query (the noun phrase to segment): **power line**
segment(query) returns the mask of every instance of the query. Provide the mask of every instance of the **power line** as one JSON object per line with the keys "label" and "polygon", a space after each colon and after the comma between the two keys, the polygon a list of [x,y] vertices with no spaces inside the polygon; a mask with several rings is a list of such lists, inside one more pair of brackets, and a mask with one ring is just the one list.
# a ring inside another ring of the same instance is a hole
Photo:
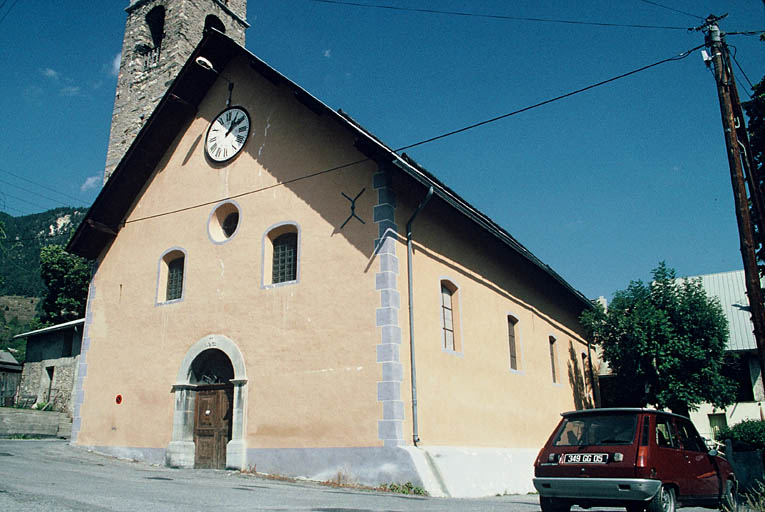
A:
{"label": "power line", "polygon": [[[737,50],[736,46],[728,45],[729,48],[733,48],[734,51],[731,57],[749,85],[751,89],[754,89],[754,85],[745,72],[739,63],[736,58]],[[751,96],[747,91],[747,95],[751,98]]]}
{"label": "power line", "polygon": [[[454,130],[392,150],[397,153],[410,148],[422,145],[460,133],[510,117],[572,96],[655,67],[664,63],[684,59],[694,51],[706,46],[702,44],[673,57],[667,58],[620,75],[611,78],[532,105],[512,112]],[[312,173],[289,180],[224,198],[197,204],[174,210],[125,221],[123,225],[152,219],[183,212],[202,207],[217,204],[222,201],[234,199],[268,190],[325,174],[357,165],[372,160],[368,157],[359,160]]]}
{"label": "power line", "polygon": [[669,10],[675,12],[679,13],[698,19],[704,20],[705,18],[701,16],[697,16],[697,15],[680,10],[670,7],[648,0],[638,0],[638,1]]}
{"label": "power line", "polygon": [[395,150],[396,152],[418,146],[451,136],[481,126],[498,121],[568,97],[578,94],[646,70],[670,61],[680,60],[686,58],[692,52],[705,46],[703,44],[677,55],[654,63],[591,85],[535,104],[527,107],[461,128],[402,147]]}
{"label": "power line", "polygon": [[75,201],[79,202],[83,199],[74,197],[55,189],[39,183],[9,171],[5,169],[0,167],[0,172],[7,174],[16,178],[27,182],[31,184],[46,190]]}
{"label": "power line", "polygon": [[26,199],[20,198],[13,195],[6,193],[8,192],[5,192],[1,193],[5,196],[12,198],[23,203],[39,208],[44,211],[50,209],[49,207],[45,207],[35,203],[31,202]]}
{"label": "power line", "polygon": [[358,7],[423,13],[483,18],[500,20],[521,21],[564,24],[582,25],[608,27],[635,28],[655,29],[678,30],[688,30],[688,27],[647,25],[631,24],[622,24],[599,22],[592,22],[573,20],[568,20],[545,18],[525,17],[501,15],[484,14],[458,11],[449,11],[433,9],[402,7],[378,4],[365,4],[356,2],[341,0],[308,0],[313,2]]}
{"label": "power line", "polygon": [[0,179],[0,183],[4,183],[10,186],[33,195],[39,198],[46,199],[54,202],[63,206],[68,206],[67,204],[61,201],[35,192],[24,188],[10,182]]}
{"label": "power line", "polygon": [[735,35],[756,36],[765,35],[765,30],[754,30],[750,31],[745,31],[725,32],[726,37],[727,36],[731,35]]}
{"label": "power line", "polygon": [[236,199],[245,196],[261,192],[293,183],[324,174],[357,165],[372,160],[369,158],[365,158],[356,161],[309,174],[271,185],[258,189],[253,190],[230,196],[226,198],[202,203],[170,211],[144,217],[123,222],[125,224],[132,223],[187,211],[201,207],[213,205],[226,200]]}
{"label": "power line", "polygon": [[[0,24],[6,18],[13,8],[18,2],[18,0],[15,0],[13,4],[11,4],[5,13],[0,20]],[[5,5],[5,2],[2,4]]]}

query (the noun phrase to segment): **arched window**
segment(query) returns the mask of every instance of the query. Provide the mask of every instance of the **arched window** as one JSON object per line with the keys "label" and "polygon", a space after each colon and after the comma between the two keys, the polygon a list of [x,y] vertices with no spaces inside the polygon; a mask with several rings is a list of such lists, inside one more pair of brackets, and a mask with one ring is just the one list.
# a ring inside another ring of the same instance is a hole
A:
{"label": "arched window", "polygon": [[283,224],[271,229],[264,238],[263,282],[264,286],[295,282],[299,279],[299,232],[297,226],[293,224]]}
{"label": "arched window", "polygon": [[209,28],[213,28],[225,34],[225,27],[223,23],[217,16],[213,15],[208,15],[205,19],[205,30],[206,32]]}
{"label": "arched window", "polygon": [[160,47],[164,34],[165,8],[162,6],[156,6],[147,13],[146,17],[146,21],[149,28],[152,40],[153,46],[155,49]]}
{"label": "arched window", "polygon": [[517,344],[517,327],[518,319],[510,315],[507,316],[508,332],[508,343],[509,351],[510,367],[513,371],[518,369]]}
{"label": "arched window", "polygon": [[444,350],[452,352],[459,352],[461,347],[459,341],[459,309],[458,290],[455,284],[447,280],[441,280],[440,284],[441,310],[442,346]]}
{"label": "arched window", "polygon": [[164,254],[160,261],[158,281],[158,290],[157,303],[163,303],[180,300],[183,298],[185,266],[185,253],[180,249],[171,249]]}

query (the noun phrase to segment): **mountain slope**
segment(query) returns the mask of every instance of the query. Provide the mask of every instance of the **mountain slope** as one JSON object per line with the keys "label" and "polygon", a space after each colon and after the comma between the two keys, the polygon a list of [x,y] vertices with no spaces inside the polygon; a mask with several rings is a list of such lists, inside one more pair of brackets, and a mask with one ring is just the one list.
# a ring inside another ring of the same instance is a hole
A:
{"label": "mountain slope", "polygon": [[45,288],[40,277],[40,264],[39,255],[41,247],[54,244],[65,245],[87,212],[87,208],[78,208],[64,207],[26,216],[16,217],[0,212],[0,219],[5,225],[5,233],[0,236],[0,295],[14,295],[32,297],[42,297],[45,292]]}

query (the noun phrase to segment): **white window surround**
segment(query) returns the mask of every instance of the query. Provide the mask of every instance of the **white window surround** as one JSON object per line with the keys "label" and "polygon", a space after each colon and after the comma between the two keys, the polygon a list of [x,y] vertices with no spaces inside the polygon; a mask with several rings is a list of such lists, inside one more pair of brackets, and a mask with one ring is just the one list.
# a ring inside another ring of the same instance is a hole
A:
{"label": "white window surround", "polygon": [[[261,289],[268,289],[297,284],[300,280],[302,252],[301,248],[302,244],[302,231],[299,224],[293,221],[286,221],[272,225],[266,229],[262,237],[261,266]],[[272,278],[273,256],[273,241],[279,236],[288,232],[293,232],[297,234],[296,258],[296,266],[295,279],[274,284]]]}
{"label": "white window surround", "polygon": [[[460,287],[453,278],[442,276],[439,278],[438,295],[438,303],[440,328],[439,337],[442,352],[449,354],[460,356],[464,356],[464,332],[461,314],[462,311]],[[451,292],[451,305],[452,329],[454,340],[454,349],[447,348],[444,337],[444,310],[442,300],[442,287],[445,285]]]}
{"label": "white window surround", "polygon": [[[522,329],[523,331],[522,323],[519,316],[512,311],[506,311],[504,319],[505,321],[505,327],[506,331],[508,328],[507,324],[510,317],[516,321],[514,325],[516,360],[517,368],[513,369],[510,364],[510,359],[509,348],[508,346],[507,365],[510,373],[521,375],[525,375],[522,353],[523,355],[523,338]],[[510,334],[506,332],[506,337]]]}
{"label": "white window surround", "polygon": [[[155,302],[155,306],[158,306],[177,303],[183,301],[186,295],[187,289],[186,283],[188,271],[188,255],[185,249],[175,246],[164,251],[159,259],[157,267],[157,276]],[[167,291],[168,269],[169,263],[182,255],[184,259],[184,265],[182,281],[181,295],[178,299],[166,300]]]}
{"label": "white window surround", "polygon": [[[227,200],[216,204],[212,209],[208,217],[207,226],[207,230],[208,236],[211,242],[217,245],[222,245],[234,239],[240,230],[242,222],[242,210],[240,206],[236,201],[231,200]],[[228,236],[224,233],[223,226],[225,220],[230,214],[235,212],[238,213],[238,221],[235,230]]]}

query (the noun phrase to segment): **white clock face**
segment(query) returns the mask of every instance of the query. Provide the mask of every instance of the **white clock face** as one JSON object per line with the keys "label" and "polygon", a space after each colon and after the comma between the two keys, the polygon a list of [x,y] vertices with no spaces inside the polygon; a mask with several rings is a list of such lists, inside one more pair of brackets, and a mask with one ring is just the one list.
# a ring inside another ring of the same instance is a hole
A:
{"label": "white clock face", "polygon": [[250,128],[250,120],[249,115],[243,107],[230,107],[221,112],[212,123],[208,129],[205,144],[205,150],[208,157],[215,162],[224,162],[230,160],[240,152],[246,143]]}

